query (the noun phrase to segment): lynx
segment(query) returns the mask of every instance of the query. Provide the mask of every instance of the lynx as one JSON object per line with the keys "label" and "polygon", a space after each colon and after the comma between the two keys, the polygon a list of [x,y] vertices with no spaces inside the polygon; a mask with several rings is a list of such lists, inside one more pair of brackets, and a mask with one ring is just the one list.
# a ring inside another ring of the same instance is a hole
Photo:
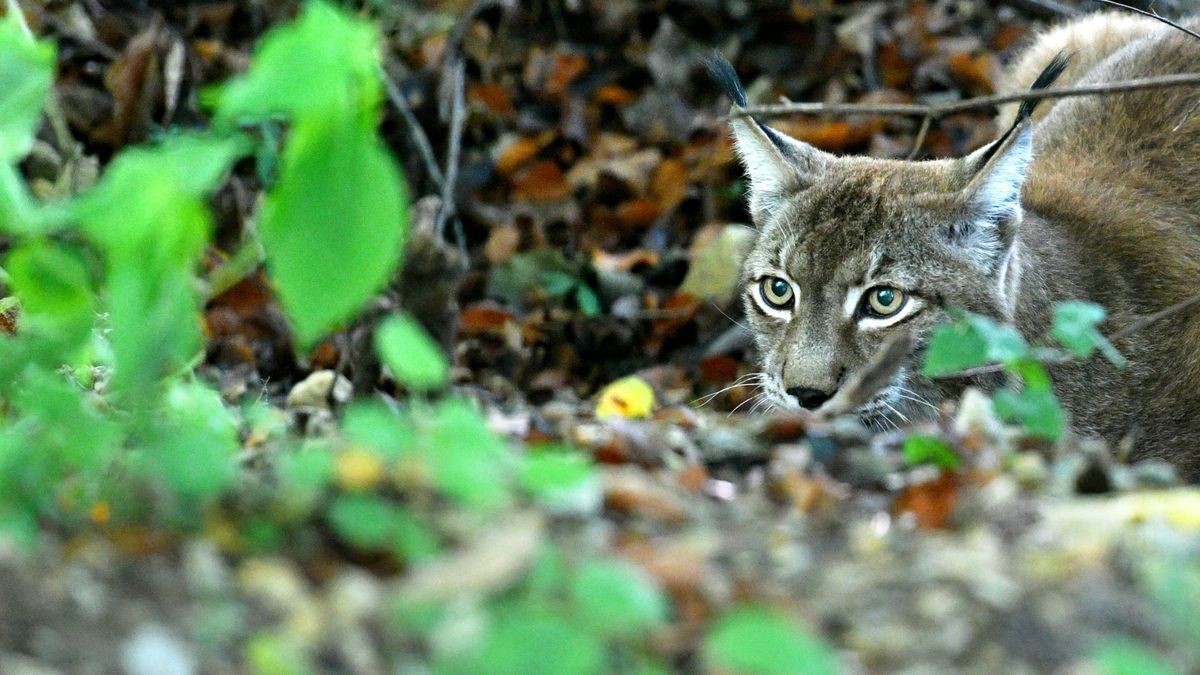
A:
{"label": "lynx", "polygon": [[[759,234],[743,265],[745,311],[758,350],[766,397],[778,408],[820,411],[900,331],[912,337],[909,353],[890,381],[857,411],[867,422],[930,419],[940,402],[959,395],[965,386],[996,387],[999,377],[930,381],[919,374],[927,338],[952,308],[983,314],[1013,325],[1031,342],[1047,334],[1055,302],[1076,299],[1098,303],[1108,310],[1102,330],[1108,334],[1200,292],[1200,92],[1188,87],[1050,100],[1001,110],[999,139],[960,159],[909,161],[837,156],[815,149],[739,112],[747,101],[731,66],[723,60],[713,69],[735,103],[729,126],[749,180],[748,207]],[[1200,309],[1186,309],[1149,324],[1115,342],[1129,363],[1122,369],[1099,357],[1054,367],[1050,370],[1074,431],[1116,442],[1132,440],[1132,459],[1166,457],[1193,479],[1200,477]],[[1200,41],[1152,20],[1101,13],[1044,33],[1018,57],[1003,82],[1006,89],[1102,82],[1200,70]]]}

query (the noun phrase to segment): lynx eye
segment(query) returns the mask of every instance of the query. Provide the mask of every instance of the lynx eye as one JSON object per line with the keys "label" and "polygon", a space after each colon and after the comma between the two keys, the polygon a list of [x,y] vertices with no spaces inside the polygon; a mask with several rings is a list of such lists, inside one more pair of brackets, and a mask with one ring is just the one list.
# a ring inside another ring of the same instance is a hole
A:
{"label": "lynx eye", "polygon": [[765,277],[759,281],[759,293],[764,302],[771,308],[783,310],[790,309],[794,299],[794,293],[790,284],[784,279],[777,277]]}
{"label": "lynx eye", "polygon": [[903,308],[909,298],[902,290],[891,287],[882,286],[869,289],[866,294],[866,302],[863,309],[867,315],[878,318],[884,318],[894,315]]}

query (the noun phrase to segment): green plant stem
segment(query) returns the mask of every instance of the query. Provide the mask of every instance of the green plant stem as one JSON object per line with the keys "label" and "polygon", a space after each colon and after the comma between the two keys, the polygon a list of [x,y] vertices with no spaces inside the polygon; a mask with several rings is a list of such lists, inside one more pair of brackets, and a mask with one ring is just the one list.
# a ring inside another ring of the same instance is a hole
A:
{"label": "green plant stem", "polygon": [[203,298],[205,303],[225,292],[252,273],[265,259],[265,253],[261,244],[257,239],[252,239],[244,244],[229,258],[211,273],[208,280],[207,288],[203,294]]}

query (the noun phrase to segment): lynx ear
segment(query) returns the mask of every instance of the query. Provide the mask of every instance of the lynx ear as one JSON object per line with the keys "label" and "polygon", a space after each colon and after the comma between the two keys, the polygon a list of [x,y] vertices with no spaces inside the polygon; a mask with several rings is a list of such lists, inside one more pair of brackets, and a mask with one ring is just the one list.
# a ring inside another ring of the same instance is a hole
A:
{"label": "lynx ear", "polygon": [[[951,236],[965,247],[973,258],[987,269],[996,269],[996,264],[1010,249],[1022,216],[1021,193],[1033,153],[1033,123],[1031,117],[1038,100],[1031,98],[1022,102],[1013,125],[995,142],[971,154],[963,160],[967,177],[966,195],[967,211],[965,218],[952,229]],[[1051,86],[1068,64],[1069,56],[1060,51],[1046,66],[1030,88],[1034,91]]]}
{"label": "lynx ear", "polygon": [[749,179],[749,207],[755,222],[761,223],[762,215],[771,211],[787,193],[802,188],[831,156],[769,127],[743,111],[748,104],[745,92],[731,64],[721,56],[715,54],[707,63],[712,76],[723,87],[733,103],[729,122],[737,151]]}
{"label": "lynx ear", "polygon": [[952,238],[965,248],[976,261],[989,268],[1011,245],[1022,217],[1021,193],[1027,171],[1032,159],[1032,123],[1023,119],[1002,138],[967,157],[965,161],[971,176],[965,189],[966,215],[951,232]]}

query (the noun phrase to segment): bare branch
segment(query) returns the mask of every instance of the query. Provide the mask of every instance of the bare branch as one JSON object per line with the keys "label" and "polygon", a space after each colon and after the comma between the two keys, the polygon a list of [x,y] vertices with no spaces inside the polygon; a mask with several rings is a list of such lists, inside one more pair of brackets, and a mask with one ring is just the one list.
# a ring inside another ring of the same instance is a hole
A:
{"label": "bare branch", "polygon": [[984,96],[946,103],[930,104],[914,104],[794,103],[750,106],[729,116],[753,115],[764,117],[775,117],[795,114],[892,115],[929,116],[936,119],[964,111],[990,108],[1007,103],[1031,100],[1063,98],[1109,94],[1141,90],[1200,85],[1200,73],[1182,73],[1113,82],[1054,88]]}
{"label": "bare branch", "polygon": [[385,70],[381,68],[380,76],[383,81],[388,99],[401,115],[409,129],[409,133],[421,156],[426,170],[438,189],[442,189],[444,185],[444,179],[428,137],[402,93]]}
{"label": "bare branch", "polygon": [[1194,38],[1200,40],[1200,34],[1193,31],[1175,22],[1152,11],[1145,10],[1112,0],[1094,0],[1092,1],[1134,12],[1152,18],[1187,34]]}
{"label": "bare branch", "polygon": [[1108,336],[1109,341],[1114,343],[1131,335],[1160,320],[1188,309],[1200,302],[1200,294],[1196,294],[1156,312],[1142,317]]}
{"label": "bare branch", "polygon": [[1057,19],[1072,16],[1076,13],[1074,9],[1055,0],[1003,0],[1003,4],[1008,5],[1039,18],[1048,19]]}
{"label": "bare branch", "polygon": [[442,238],[447,220],[457,212],[454,195],[461,156],[463,127],[465,122],[465,63],[459,58],[453,65],[453,97],[450,118],[450,134],[446,158],[445,178],[442,188],[442,205],[435,223],[435,231],[438,237]]}
{"label": "bare branch", "polygon": [[922,123],[916,136],[911,150],[907,157],[908,160],[914,160],[918,156],[933,122],[933,116],[927,115],[922,119]]}

